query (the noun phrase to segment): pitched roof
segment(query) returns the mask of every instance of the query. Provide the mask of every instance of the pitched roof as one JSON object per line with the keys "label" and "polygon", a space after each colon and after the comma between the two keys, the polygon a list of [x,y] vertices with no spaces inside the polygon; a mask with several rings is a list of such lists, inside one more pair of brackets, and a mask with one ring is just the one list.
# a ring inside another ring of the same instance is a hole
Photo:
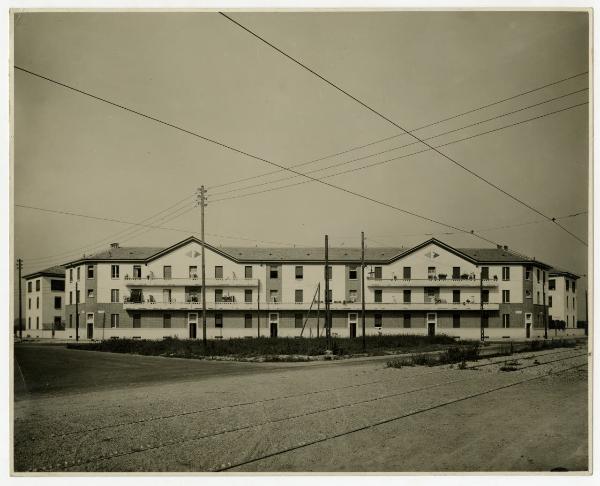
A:
{"label": "pitched roof", "polygon": [[[296,247],[292,248],[270,247],[220,247],[221,251],[235,258],[242,260],[287,261],[323,261],[325,257],[324,247]],[[365,259],[372,261],[386,261],[404,252],[408,249],[400,247],[376,247],[376,248],[365,248]],[[360,261],[361,257],[361,249],[353,247],[330,247],[328,253],[328,258],[333,261]]]}
{"label": "pitched roof", "polygon": [[549,271],[549,275],[552,276],[566,276],[576,280],[580,278],[582,278],[581,277],[571,272],[561,269],[555,267],[550,270]]}
{"label": "pitched roof", "polygon": [[34,278],[40,276],[50,276],[65,277],[65,266],[54,266],[45,269],[28,274],[23,276],[22,278],[27,279]]}
{"label": "pitched roof", "polygon": [[480,262],[492,263],[497,262],[497,263],[520,262],[527,262],[550,268],[551,267],[534,259],[510,250],[502,248],[465,248],[457,250]]}

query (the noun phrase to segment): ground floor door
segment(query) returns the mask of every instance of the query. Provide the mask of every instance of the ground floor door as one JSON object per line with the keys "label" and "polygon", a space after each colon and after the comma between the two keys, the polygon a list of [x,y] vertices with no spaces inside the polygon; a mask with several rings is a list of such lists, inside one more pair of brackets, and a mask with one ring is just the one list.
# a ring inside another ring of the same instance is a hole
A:
{"label": "ground floor door", "polygon": [[437,314],[435,313],[427,313],[427,328],[428,336],[432,337],[433,336],[435,335],[436,330],[437,318]]}
{"label": "ground floor door", "polygon": [[87,316],[86,320],[87,326],[87,339],[93,339],[94,318],[94,314],[92,313],[88,313]]}
{"label": "ground floor door", "polygon": [[276,313],[269,313],[269,319],[270,337],[275,338],[278,336],[278,314]]}
{"label": "ground floor door", "polygon": [[197,313],[190,313],[189,312],[188,317],[189,339],[196,339],[197,335],[197,331],[198,315]]}
{"label": "ground floor door", "polygon": [[525,316],[526,336],[526,338],[530,338],[531,336],[532,316],[532,314],[530,313],[526,313]]}
{"label": "ground floor door", "polygon": [[357,314],[355,313],[349,313],[348,317],[349,331],[350,338],[354,338],[356,337],[357,329]]}

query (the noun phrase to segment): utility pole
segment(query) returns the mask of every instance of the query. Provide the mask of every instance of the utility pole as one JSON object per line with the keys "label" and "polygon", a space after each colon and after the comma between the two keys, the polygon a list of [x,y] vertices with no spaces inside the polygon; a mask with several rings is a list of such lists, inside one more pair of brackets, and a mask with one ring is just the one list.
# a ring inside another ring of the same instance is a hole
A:
{"label": "utility pole", "polygon": [[80,340],[79,339],[79,331],[78,333],[79,327],[79,314],[78,307],[79,299],[78,282],[76,281],[75,289],[76,297],[75,295],[76,305],[76,341]]}
{"label": "utility pole", "polygon": [[361,310],[362,332],[362,344],[363,352],[366,352],[366,334],[365,311],[365,283],[364,279],[365,259],[365,251],[364,230],[361,234]]}
{"label": "utility pole", "polygon": [[548,339],[548,322],[547,309],[545,295],[545,284],[546,286],[545,270],[542,269],[543,280],[542,289],[543,310],[544,328],[544,339]]}
{"label": "utility pole", "polygon": [[483,279],[482,277],[483,273],[481,269],[482,268],[479,268],[480,272],[480,307],[480,321],[481,341],[483,342],[485,341],[484,318],[484,314],[483,291]]}
{"label": "utility pole", "polygon": [[317,300],[317,311],[316,318],[317,324],[316,322],[317,330],[316,328],[317,334],[317,338],[321,337],[320,336],[320,310],[321,294],[321,290],[320,283],[319,281],[317,288],[318,295]]}
{"label": "utility pole", "polygon": [[331,334],[330,310],[329,293],[329,270],[328,247],[328,235],[325,235],[325,271],[324,269],[325,277],[325,326],[327,346],[328,350],[330,348]]}
{"label": "utility pole", "polygon": [[260,277],[258,280],[257,299],[257,326],[258,338],[260,338]]}
{"label": "utility pole", "polygon": [[204,223],[204,209],[207,205],[206,200],[207,199],[206,192],[207,192],[203,185],[198,189],[197,202],[201,209],[201,267],[202,265],[201,274],[202,296],[202,328],[203,344],[205,348],[207,344],[206,329],[206,293],[205,270],[205,246]]}
{"label": "utility pole", "polygon": [[588,292],[586,288],[585,295],[585,305],[586,303],[585,312],[586,319],[585,326],[585,336],[588,336],[589,323],[588,318]]}
{"label": "utility pole", "polygon": [[22,281],[21,272],[23,264],[22,260],[20,257],[17,261],[18,276],[19,282],[18,286],[19,288],[19,338],[22,339],[22,327],[23,329],[22,320]]}

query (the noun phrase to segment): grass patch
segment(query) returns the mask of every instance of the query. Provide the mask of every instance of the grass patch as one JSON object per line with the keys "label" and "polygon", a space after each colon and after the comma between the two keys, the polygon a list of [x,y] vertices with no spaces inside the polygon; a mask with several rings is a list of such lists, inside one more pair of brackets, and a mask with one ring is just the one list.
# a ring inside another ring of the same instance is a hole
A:
{"label": "grass patch", "polygon": [[466,361],[474,361],[478,359],[479,355],[479,343],[463,346],[453,346],[446,349],[440,353],[432,354],[425,354],[421,353],[391,360],[386,363],[386,367],[399,368],[410,366],[435,366],[459,363],[459,369],[466,369]]}
{"label": "grass patch", "polygon": [[[327,348],[325,338],[278,338],[262,337],[253,339],[239,338],[207,341],[206,348],[200,340],[166,338],[162,340],[128,339],[114,339],[88,343],[68,343],[67,348],[73,349],[171,357],[200,358],[215,356],[255,357],[259,356],[279,357],[324,355]],[[431,336],[402,335],[398,336],[366,336],[368,354],[381,354],[385,351],[390,352],[405,352],[438,350],[456,342],[453,338],[443,335]],[[332,351],[335,356],[362,354],[362,338],[334,338],[332,342]]]}

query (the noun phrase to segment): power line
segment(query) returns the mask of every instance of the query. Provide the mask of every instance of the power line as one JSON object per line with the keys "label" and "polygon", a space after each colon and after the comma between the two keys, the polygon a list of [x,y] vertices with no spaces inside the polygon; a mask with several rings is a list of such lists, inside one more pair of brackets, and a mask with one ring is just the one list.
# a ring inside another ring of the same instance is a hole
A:
{"label": "power line", "polygon": [[373,113],[402,131],[410,135],[458,167],[512,199],[536,213],[554,223],[564,231],[582,243],[587,246],[586,242],[578,237],[558,223],[553,219],[521,199],[515,196],[491,181],[472,170],[467,167],[448,155],[440,151],[417,136],[411,133],[395,122],[337,85],[277,47],[251,30],[222,12],[218,12],[224,17],[272,48],[317,77],[335,89],[342,93]]}
{"label": "power line", "polygon": [[50,82],[65,88],[111,105],[172,128],[193,136],[254,159],[307,178],[324,185],[341,191],[346,193],[407,214],[444,226],[473,235],[483,240],[495,245],[496,243],[486,238],[464,229],[438,221],[378,200],[347,189],[318,179],[286,167],[261,157],[236,148],[226,144],[191,131],[174,124],[159,119],[132,109],[82,90],[73,87],[66,84],[17,66],[14,66],[14,68]]}
{"label": "power line", "polygon": [[[585,88],[540,102],[483,120],[469,124],[459,128],[448,130],[439,134],[424,138],[424,140],[430,140],[459,131],[476,126],[523,111],[582,92],[588,90],[588,88]],[[416,141],[388,149],[372,154],[352,159],[348,161],[340,162],[323,167],[304,172],[304,174],[310,174],[323,171],[332,168],[349,164],[358,161],[373,157],[414,145],[418,145],[420,141]],[[296,175],[259,183],[253,184],[236,189],[212,193],[213,196],[217,196],[245,190],[296,178]]]}
{"label": "power line", "polygon": [[[588,70],[587,71],[552,82],[500,100],[442,119],[410,130],[410,133],[422,130],[468,114],[471,114],[502,103],[564,82],[588,74]],[[307,161],[289,166],[294,168],[308,165],[341,155],[368,147],[382,142],[401,137],[408,134],[404,133],[397,134],[370,142],[369,143],[357,146],[338,152]],[[283,170],[274,170],[257,175],[246,177],[211,186],[210,189],[214,189],[271,175],[281,172]]]}

